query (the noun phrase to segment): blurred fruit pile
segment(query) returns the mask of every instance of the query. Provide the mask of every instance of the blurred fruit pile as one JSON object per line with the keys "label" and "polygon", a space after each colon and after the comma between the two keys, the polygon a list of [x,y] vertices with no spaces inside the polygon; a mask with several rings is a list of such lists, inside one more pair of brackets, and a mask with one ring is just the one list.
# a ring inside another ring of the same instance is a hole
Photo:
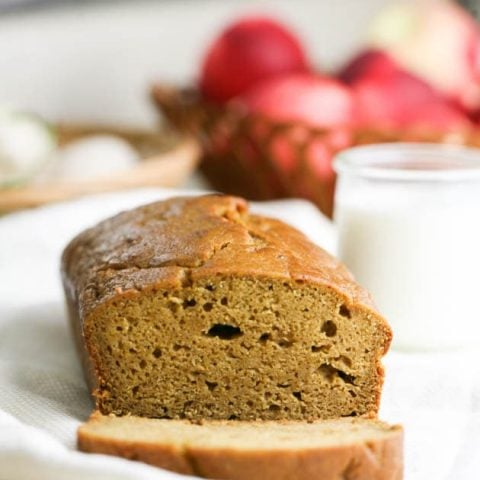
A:
{"label": "blurred fruit pile", "polygon": [[424,2],[404,2],[389,8],[373,21],[365,48],[337,72],[330,74],[314,69],[298,37],[283,25],[272,19],[261,17],[244,18],[227,27],[208,49],[201,67],[198,86],[187,89],[172,89],[158,84],[153,91],[153,98],[165,116],[176,128],[193,133],[200,139],[204,150],[203,169],[216,189],[257,199],[297,196],[311,199],[327,214],[331,216],[335,178],[331,163],[336,152],[353,145],[389,141],[426,141],[480,144],[480,29],[474,19],[453,2],[428,0]]}

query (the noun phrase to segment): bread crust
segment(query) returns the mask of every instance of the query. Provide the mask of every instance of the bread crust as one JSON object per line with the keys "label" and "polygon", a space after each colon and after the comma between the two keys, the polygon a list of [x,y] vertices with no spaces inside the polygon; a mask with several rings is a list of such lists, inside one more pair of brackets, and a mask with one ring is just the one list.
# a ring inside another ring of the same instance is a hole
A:
{"label": "bread crust", "polygon": [[[301,232],[278,220],[249,214],[247,201],[236,197],[216,195],[197,197],[180,197],[151,204],[118,214],[81,233],[69,243],[62,255],[61,272],[67,298],[79,313],[81,322],[99,305],[114,297],[134,294],[150,286],[173,288],[192,280],[210,277],[220,272],[226,275],[263,277],[314,283],[330,287],[352,304],[360,304],[381,319],[368,292],[354,281],[353,277],[343,264],[307,239]],[[263,241],[268,248],[257,249],[254,256],[245,248],[255,246],[256,241]],[[391,330],[384,320],[387,332]]]}
{"label": "bread crust", "polygon": [[[206,447],[195,444],[176,446],[167,443],[113,438],[96,434],[88,428],[89,423],[101,421],[102,415],[95,413],[85,427],[80,427],[78,434],[78,448],[85,452],[108,454],[136,460],[179,473],[200,476],[206,478],[229,480],[396,480],[403,479],[403,430],[398,426],[391,427],[388,435],[369,441],[333,446],[298,449],[269,449],[268,445],[263,448],[241,449],[226,446],[218,448]],[[153,423],[157,420],[146,420]],[[208,429],[208,421],[204,427]]]}

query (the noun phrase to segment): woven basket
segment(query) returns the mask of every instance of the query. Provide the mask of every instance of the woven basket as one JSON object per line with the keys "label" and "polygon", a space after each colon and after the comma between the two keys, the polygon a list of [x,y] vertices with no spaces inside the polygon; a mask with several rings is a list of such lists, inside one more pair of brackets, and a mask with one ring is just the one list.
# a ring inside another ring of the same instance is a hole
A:
{"label": "woven basket", "polygon": [[302,123],[278,123],[256,114],[248,113],[238,104],[230,103],[225,106],[213,105],[204,101],[195,89],[179,89],[157,84],[152,90],[152,99],[169,124],[182,133],[194,135],[198,139],[203,151],[201,168],[214,188],[220,191],[243,196],[250,199],[260,200],[290,197],[301,197],[311,200],[328,216],[332,216],[335,176],[329,166],[334,155],[341,150],[356,145],[404,141],[465,144],[473,146],[480,146],[480,136],[477,132],[465,134],[453,133],[448,134],[413,130],[406,131],[348,130],[341,129],[329,130],[316,129]]}

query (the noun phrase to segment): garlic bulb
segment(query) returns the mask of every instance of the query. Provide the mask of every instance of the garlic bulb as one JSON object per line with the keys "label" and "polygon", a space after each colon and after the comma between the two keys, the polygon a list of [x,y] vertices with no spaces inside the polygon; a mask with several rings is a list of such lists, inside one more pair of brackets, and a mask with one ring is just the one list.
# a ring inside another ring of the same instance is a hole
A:
{"label": "garlic bulb", "polygon": [[30,114],[6,110],[0,110],[0,185],[7,185],[29,180],[33,175],[42,169],[52,157],[57,147],[56,135],[52,127],[38,116]]}

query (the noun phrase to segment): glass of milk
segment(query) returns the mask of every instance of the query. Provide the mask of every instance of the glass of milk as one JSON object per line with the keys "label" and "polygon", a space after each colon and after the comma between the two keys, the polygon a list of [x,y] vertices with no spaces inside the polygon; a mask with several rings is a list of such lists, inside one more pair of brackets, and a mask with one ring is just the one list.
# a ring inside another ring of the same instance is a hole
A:
{"label": "glass of milk", "polygon": [[375,302],[392,327],[394,334],[394,348],[426,350],[480,345],[480,150],[448,145],[395,143],[359,147],[346,150],[338,155],[334,164],[338,177],[334,214],[339,234],[338,256],[354,274],[358,282],[370,290]]}

